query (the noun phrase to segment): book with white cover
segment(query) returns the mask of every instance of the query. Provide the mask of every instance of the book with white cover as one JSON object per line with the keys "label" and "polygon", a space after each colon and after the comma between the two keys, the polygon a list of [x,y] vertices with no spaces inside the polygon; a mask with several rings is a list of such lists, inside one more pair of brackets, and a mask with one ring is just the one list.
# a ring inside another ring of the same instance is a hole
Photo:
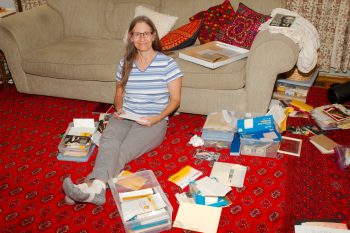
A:
{"label": "book with white cover", "polygon": [[249,53],[249,50],[228,44],[222,42],[216,41],[211,42],[187,49],[184,50],[179,53],[179,58],[196,63],[203,66],[213,69],[215,69],[222,66],[241,59],[247,57]]}

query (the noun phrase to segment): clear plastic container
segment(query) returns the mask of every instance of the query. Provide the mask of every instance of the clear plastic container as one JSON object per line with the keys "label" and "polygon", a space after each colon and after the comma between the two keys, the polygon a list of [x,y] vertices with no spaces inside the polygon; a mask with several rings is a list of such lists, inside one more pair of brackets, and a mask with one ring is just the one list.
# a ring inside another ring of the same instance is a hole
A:
{"label": "clear plastic container", "polygon": [[350,167],[350,145],[337,145],[335,148],[335,154],[337,158],[339,168],[342,170],[344,170]]}
{"label": "clear plastic container", "polygon": [[[108,182],[114,199],[123,222],[124,226],[126,232],[143,232],[145,233],[158,232],[166,230],[171,229],[172,225],[172,215],[173,209],[171,205],[157,180],[154,174],[151,170],[146,170],[126,175],[120,176],[116,179],[110,178]],[[141,220],[135,217],[125,222],[124,214],[122,210],[122,201],[120,197],[119,193],[123,193],[132,191],[136,190],[130,188],[126,184],[135,184],[135,180],[141,181],[143,182],[136,182],[143,185],[137,188],[137,190],[140,190],[149,188],[153,189],[153,194],[159,193],[166,205],[165,212],[160,213],[145,217]]]}
{"label": "clear plastic container", "polygon": [[241,137],[240,154],[243,155],[248,155],[266,157],[270,157],[274,158],[277,157],[278,151],[280,145],[280,141],[266,141],[253,139],[245,138]]}
{"label": "clear plastic container", "polygon": [[[86,148],[67,148],[65,145],[64,140],[66,136],[67,136],[69,131],[70,131],[73,126],[73,122],[70,122],[63,136],[61,141],[58,146],[58,149],[60,153],[65,154],[66,151],[73,151],[82,152],[86,152],[87,155],[90,150],[93,142],[90,138],[90,146]],[[98,122],[95,122],[95,126],[97,130]]]}

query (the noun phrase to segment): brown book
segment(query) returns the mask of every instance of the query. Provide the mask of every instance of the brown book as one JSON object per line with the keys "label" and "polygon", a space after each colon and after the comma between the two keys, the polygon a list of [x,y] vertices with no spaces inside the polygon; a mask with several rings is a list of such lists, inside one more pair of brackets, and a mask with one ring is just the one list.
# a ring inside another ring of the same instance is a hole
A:
{"label": "brown book", "polygon": [[321,135],[317,135],[310,137],[310,142],[316,146],[323,154],[327,154],[332,153],[335,151],[333,150],[338,144],[331,139],[324,135],[325,134],[319,134]]}

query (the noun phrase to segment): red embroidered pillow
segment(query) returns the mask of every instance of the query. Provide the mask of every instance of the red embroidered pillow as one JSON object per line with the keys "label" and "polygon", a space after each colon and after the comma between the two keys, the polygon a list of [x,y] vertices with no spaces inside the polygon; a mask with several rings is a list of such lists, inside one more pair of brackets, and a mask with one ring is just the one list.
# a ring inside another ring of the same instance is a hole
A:
{"label": "red embroidered pillow", "polygon": [[160,40],[161,46],[163,50],[168,51],[176,50],[184,48],[190,46],[194,44],[197,38],[200,31],[201,24],[202,20],[195,20],[178,28],[170,32],[166,35]]}
{"label": "red embroidered pillow", "polygon": [[208,10],[199,12],[190,18],[190,21],[201,19],[203,20],[203,24],[200,31],[198,38],[201,44],[203,44],[211,41],[216,40],[217,33],[218,33],[220,29],[220,25],[228,23],[233,21],[235,13],[233,8],[229,0],[225,0],[222,4],[211,7]]}
{"label": "red embroidered pillow", "polygon": [[223,42],[243,48],[250,49],[251,46],[261,24],[267,21],[271,16],[261,14],[253,10],[246,6],[242,3],[240,3],[238,8],[236,12],[235,18],[233,22],[223,25],[220,29],[217,35],[216,39]]}

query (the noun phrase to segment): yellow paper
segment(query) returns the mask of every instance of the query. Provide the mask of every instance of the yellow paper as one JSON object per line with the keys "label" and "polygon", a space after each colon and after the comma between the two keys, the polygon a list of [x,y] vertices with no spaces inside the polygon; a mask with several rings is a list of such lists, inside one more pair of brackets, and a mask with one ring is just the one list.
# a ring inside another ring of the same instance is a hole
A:
{"label": "yellow paper", "polygon": [[187,166],[185,167],[175,174],[171,176],[170,177],[168,180],[174,183],[176,183],[182,179],[187,175],[190,173],[191,169],[191,167],[189,166]]}
{"label": "yellow paper", "polygon": [[313,107],[307,104],[300,101],[296,100],[293,99],[290,103],[290,105],[294,106],[302,110],[307,112],[311,112],[313,109]]}
{"label": "yellow paper", "polygon": [[134,190],[138,190],[146,183],[147,179],[143,177],[135,175],[133,177],[127,178],[123,178],[133,173],[129,171],[122,171],[124,172],[120,173],[118,177],[123,177],[120,179],[118,179],[117,184],[129,189]]}

